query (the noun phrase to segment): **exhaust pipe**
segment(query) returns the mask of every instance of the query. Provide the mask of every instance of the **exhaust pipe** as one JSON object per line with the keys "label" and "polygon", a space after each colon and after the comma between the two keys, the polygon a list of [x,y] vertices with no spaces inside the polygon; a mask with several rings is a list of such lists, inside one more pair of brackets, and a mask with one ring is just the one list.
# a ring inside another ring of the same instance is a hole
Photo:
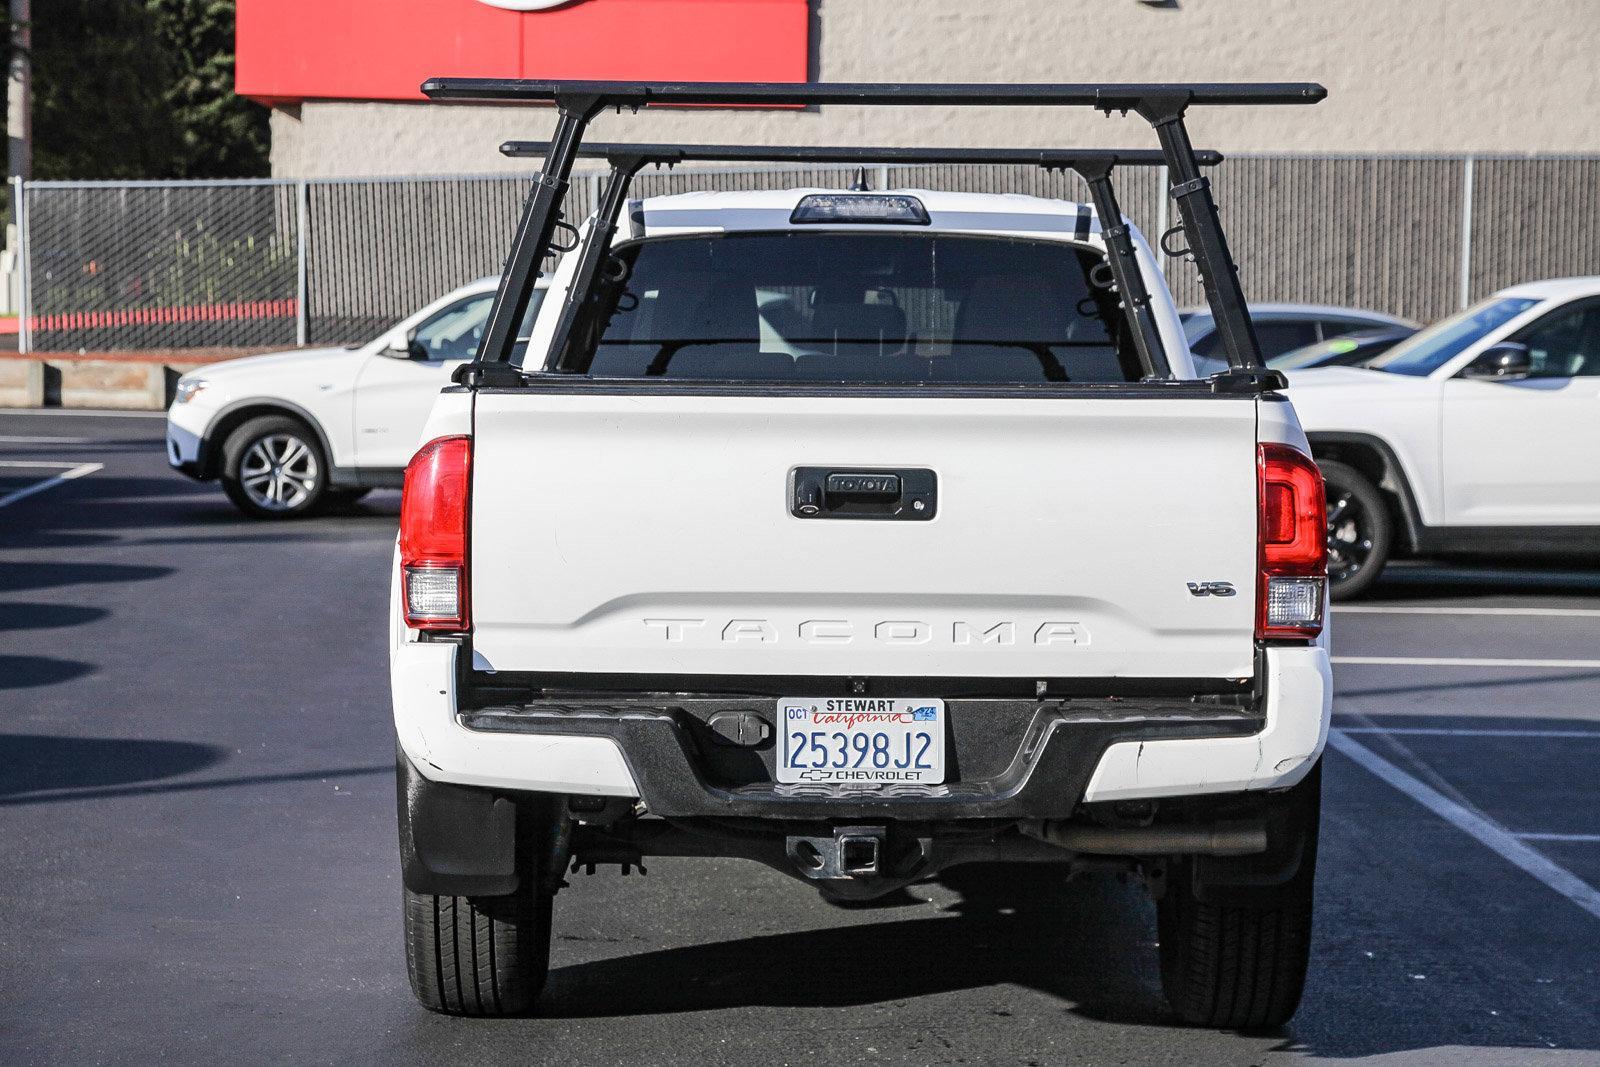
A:
{"label": "exhaust pipe", "polygon": [[1135,856],[1180,855],[1239,856],[1265,853],[1268,846],[1265,825],[1257,822],[1226,822],[1207,825],[1175,825],[1121,828],[1078,824],[1052,820],[1026,820],[1018,828],[1025,834],[1072,852],[1099,855],[1130,855]]}

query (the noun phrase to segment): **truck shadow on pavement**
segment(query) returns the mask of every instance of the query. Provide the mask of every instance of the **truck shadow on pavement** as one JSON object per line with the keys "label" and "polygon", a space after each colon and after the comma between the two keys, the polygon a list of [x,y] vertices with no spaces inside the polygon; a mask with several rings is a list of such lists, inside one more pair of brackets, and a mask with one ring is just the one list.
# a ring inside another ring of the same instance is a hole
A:
{"label": "truck shadow on pavement", "polygon": [[[1600,1014],[1591,1009],[1596,921],[1342,758],[1336,756],[1326,783],[1313,962],[1301,1011],[1282,1031],[1231,1036],[1190,1029],[1190,1061],[1256,1062],[1274,1052],[1344,1059],[1431,1051],[1442,1058],[1474,1060],[1471,1050],[1508,1050],[1476,1057],[1484,1062],[1512,1062],[1511,1050],[1600,1050]],[[1035,865],[977,865],[948,869],[937,881],[960,898],[948,906],[834,913],[816,928],[627,954],[554,968],[540,1013],[546,1020],[582,1020],[765,1008],[897,1008],[921,998],[960,993],[958,1012],[971,1016],[1016,1017],[1016,1026],[1038,1027],[1053,1009],[1037,993],[1082,1023],[1118,1025],[1129,1062],[1172,1056],[1171,1030],[1181,1027],[1160,994],[1153,908],[1141,888],[1100,874],[1067,881],[1059,870]],[[1511,818],[1502,802],[1519,782],[1514,767],[1496,777],[1459,769],[1492,816]],[[1587,749],[1545,769],[1576,784],[1549,800],[1556,809],[1580,801]],[[1578,720],[1406,719],[1435,726],[1583,728]],[[583,937],[563,938],[559,898],[556,923],[557,956],[591,952]],[[895,1030],[893,1011],[876,1018],[880,1029]]]}
{"label": "truck shadow on pavement", "polygon": [[961,900],[938,912],[921,911],[918,917],[775,934],[642,953],[553,970],[541,1015],[569,1018],[694,1012],[752,1006],[843,1007],[898,1001],[952,991],[997,987],[993,1003],[972,1009],[1007,1016],[1005,985],[1020,985],[1042,991],[1101,1018],[1150,1023],[1171,1019],[1157,987],[1152,910],[1141,889],[1099,875],[1068,880],[1059,868],[1017,864],[986,864],[950,868],[937,877],[940,884],[959,893]]}

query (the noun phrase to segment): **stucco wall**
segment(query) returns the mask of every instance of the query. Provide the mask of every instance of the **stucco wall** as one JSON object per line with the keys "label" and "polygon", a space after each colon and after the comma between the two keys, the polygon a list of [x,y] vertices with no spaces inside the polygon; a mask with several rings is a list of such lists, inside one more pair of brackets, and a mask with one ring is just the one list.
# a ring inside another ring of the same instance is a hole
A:
{"label": "stucco wall", "polygon": [[[1314,108],[1227,109],[1197,113],[1191,124],[1196,143],[1235,152],[1600,152],[1600,0],[1180,0],[1158,7],[1131,0],[816,0],[812,29],[816,79],[828,81],[1015,81],[1318,80],[1330,89],[1329,100]],[[590,127],[595,138],[707,142],[1063,145],[1146,144],[1151,135],[1144,125],[1084,112],[831,108],[824,112],[653,110],[640,115],[604,115]],[[277,176],[477,173],[529,167],[500,158],[495,147],[507,137],[544,137],[552,125],[550,111],[496,107],[311,102],[273,116],[273,169]]]}

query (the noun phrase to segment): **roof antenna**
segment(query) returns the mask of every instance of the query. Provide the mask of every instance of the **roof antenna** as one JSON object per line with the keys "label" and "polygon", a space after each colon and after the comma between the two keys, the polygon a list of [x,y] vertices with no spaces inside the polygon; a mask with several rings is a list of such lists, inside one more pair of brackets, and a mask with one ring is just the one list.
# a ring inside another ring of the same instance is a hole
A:
{"label": "roof antenna", "polygon": [[858,168],[854,179],[848,190],[852,192],[867,192],[871,191],[871,186],[869,181],[867,168],[863,166]]}

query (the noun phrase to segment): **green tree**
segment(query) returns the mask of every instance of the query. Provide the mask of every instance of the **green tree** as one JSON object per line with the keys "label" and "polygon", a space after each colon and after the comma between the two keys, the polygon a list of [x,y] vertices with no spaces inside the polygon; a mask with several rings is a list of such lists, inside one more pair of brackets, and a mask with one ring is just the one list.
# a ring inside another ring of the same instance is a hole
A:
{"label": "green tree", "polygon": [[234,95],[235,45],[235,0],[146,0],[158,37],[173,62],[175,75],[167,86],[165,98],[182,142],[171,172],[173,177],[192,178],[263,176],[269,173],[270,139],[267,108]]}
{"label": "green tree", "polygon": [[34,176],[40,178],[120,179],[166,176],[179,147],[178,131],[166,109],[165,95],[176,74],[170,55],[155,44],[154,19],[140,0],[46,0],[34,6],[33,55]]}
{"label": "green tree", "polygon": [[33,12],[34,176],[43,179],[217,178],[263,176],[269,172],[268,111],[234,95],[234,0],[36,0]]}

